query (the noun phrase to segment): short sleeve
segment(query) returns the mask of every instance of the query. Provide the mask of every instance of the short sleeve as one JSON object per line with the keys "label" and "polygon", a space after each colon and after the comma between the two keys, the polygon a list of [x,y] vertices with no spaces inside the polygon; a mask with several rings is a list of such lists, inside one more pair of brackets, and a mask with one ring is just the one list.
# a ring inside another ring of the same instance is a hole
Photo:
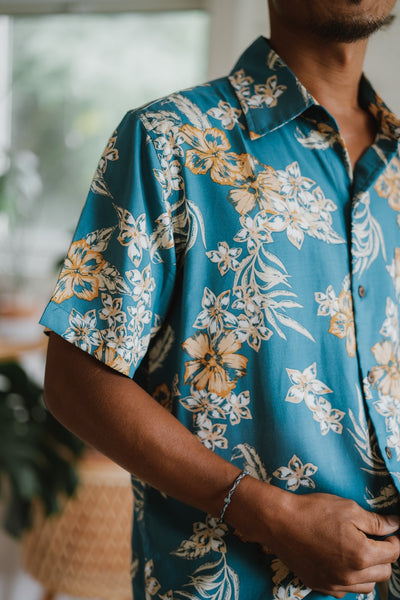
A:
{"label": "short sleeve", "polygon": [[151,342],[160,327],[167,312],[175,281],[176,261],[169,207],[163,198],[162,187],[157,179],[160,163],[152,142],[135,112],[130,112],[125,117],[111,138],[101,158],[74,236],[54,291],[41,319],[41,324],[114,369],[133,377]]}

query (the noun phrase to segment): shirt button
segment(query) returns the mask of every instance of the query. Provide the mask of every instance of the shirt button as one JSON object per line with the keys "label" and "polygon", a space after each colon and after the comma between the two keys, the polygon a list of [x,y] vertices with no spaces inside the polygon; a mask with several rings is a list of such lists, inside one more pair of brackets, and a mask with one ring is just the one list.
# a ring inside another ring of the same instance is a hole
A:
{"label": "shirt button", "polygon": [[358,288],[358,293],[361,298],[364,298],[366,294],[366,291],[364,286],[360,285]]}
{"label": "shirt button", "polygon": [[375,379],[374,375],[372,371],[369,371],[367,374],[367,378],[369,383],[372,384],[373,384]]}
{"label": "shirt button", "polygon": [[387,457],[390,460],[392,457],[392,452],[390,448],[388,447],[386,447],[385,450]]}

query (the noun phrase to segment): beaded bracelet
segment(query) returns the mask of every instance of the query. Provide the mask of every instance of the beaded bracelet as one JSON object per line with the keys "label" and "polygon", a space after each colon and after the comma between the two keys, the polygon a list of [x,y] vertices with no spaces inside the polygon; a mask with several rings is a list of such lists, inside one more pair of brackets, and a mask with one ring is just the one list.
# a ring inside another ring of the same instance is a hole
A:
{"label": "beaded bracelet", "polygon": [[219,522],[223,522],[224,516],[226,511],[228,507],[231,502],[232,497],[236,489],[241,481],[245,476],[250,475],[250,472],[246,469],[244,469],[235,480],[232,486],[227,495],[224,499],[224,504],[221,511],[219,518]]}

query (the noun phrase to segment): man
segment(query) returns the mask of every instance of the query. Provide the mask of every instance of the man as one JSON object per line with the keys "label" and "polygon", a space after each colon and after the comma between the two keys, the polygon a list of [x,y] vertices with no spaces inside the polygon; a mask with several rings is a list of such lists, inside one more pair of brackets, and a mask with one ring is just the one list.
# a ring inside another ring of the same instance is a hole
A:
{"label": "man", "polygon": [[241,58],[229,77],[170,97],[128,114],[112,137],[101,160],[84,211],[58,283],[42,322],[51,330],[45,389],[47,406],[68,427],[134,474],[135,507],[132,574],[135,599],[257,599],[379,595],[376,585],[387,581],[390,597],[400,596],[399,529],[400,387],[398,302],[400,293],[399,217],[400,199],[399,124],[361,75],[368,35],[389,21],[395,0],[270,0],[271,39],[258,39]]}

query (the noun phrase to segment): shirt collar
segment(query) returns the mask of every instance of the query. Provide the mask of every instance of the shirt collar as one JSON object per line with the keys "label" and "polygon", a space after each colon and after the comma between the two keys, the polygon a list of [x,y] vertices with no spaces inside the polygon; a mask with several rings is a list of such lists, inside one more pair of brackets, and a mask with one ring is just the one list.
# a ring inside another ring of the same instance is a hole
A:
{"label": "shirt collar", "polygon": [[363,75],[360,86],[360,101],[363,107],[371,113],[378,123],[380,134],[389,140],[400,141],[400,120],[386,105],[380,97],[375,91],[366,77]]}
{"label": "shirt collar", "polygon": [[316,102],[304,87],[298,80],[275,51],[271,49],[265,37],[259,37],[243,54],[230,74],[229,79],[239,100],[246,119],[251,139],[255,139],[276,129],[295,118]]}
{"label": "shirt collar", "polygon": [[[278,128],[297,117],[309,108],[318,104],[280,57],[270,46],[267,39],[261,36],[242,55],[229,76],[229,80],[240,103],[246,120],[251,139],[256,139]],[[400,137],[400,121],[389,109],[375,92],[367,79],[363,77],[360,88],[360,96],[362,104],[375,118],[378,122],[381,135],[387,138],[398,141]]]}

